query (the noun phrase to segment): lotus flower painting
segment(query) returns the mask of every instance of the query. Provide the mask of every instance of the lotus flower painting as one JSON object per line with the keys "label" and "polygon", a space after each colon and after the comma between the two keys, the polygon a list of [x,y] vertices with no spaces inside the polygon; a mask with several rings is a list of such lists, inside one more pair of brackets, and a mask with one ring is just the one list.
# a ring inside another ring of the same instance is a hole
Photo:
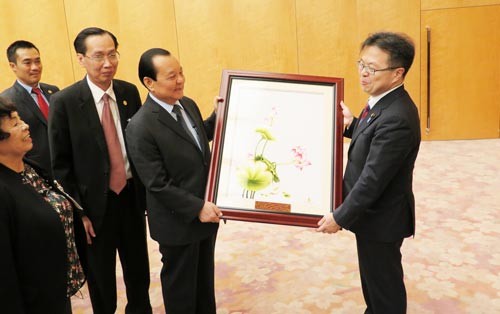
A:
{"label": "lotus flower painting", "polygon": [[217,195],[217,204],[221,207],[258,209],[255,204],[265,202],[275,205],[283,205],[292,212],[309,214],[328,211],[331,203],[332,181],[331,183],[333,141],[328,140],[331,136],[333,109],[320,106],[321,110],[311,110],[315,102],[324,103],[325,92],[315,92],[314,87],[307,86],[307,90],[293,92],[285,91],[279,82],[266,82],[267,89],[257,86],[258,82],[242,81],[233,84],[232,98],[229,103],[226,122],[224,149],[222,154]]}

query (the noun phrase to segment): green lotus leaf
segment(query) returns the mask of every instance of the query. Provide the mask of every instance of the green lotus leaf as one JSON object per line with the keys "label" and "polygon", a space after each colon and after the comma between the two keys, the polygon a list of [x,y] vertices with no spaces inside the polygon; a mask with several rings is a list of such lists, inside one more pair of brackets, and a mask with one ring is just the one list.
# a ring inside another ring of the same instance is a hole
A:
{"label": "green lotus leaf", "polygon": [[262,138],[269,141],[274,141],[275,139],[275,138],[268,129],[264,128],[260,127],[262,128],[257,128],[255,131],[260,134],[261,134]]}
{"label": "green lotus leaf", "polygon": [[255,156],[255,160],[258,161],[264,162],[266,164],[267,170],[268,171],[272,174],[273,178],[273,182],[277,183],[281,181],[280,180],[277,173],[276,164],[275,162],[272,162],[266,158],[261,155],[257,155],[259,156]]}
{"label": "green lotus leaf", "polygon": [[273,179],[272,173],[267,170],[267,165],[263,162],[257,161],[251,163],[247,166],[241,168],[237,173],[237,177],[240,184],[243,188],[252,191],[258,191],[264,189],[270,185]]}

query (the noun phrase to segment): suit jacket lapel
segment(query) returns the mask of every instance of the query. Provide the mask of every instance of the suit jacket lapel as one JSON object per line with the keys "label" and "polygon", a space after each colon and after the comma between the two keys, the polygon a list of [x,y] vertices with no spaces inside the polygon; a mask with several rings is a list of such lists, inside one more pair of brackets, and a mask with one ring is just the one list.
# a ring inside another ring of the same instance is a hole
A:
{"label": "suit jacket lapel", "polygon": [[205,144],[208,140],[204,138],[204,136],[205,132],[200,131],[204,128],[203,122],[199,119],[196,119],[197,115],[193,107],[184,104],[186,103],[181,99],[180,101],[188,115],[190,119],[194,125],[196,129],[195,130],[198,136],[199,144],[200,142],[201,151],[204,152],[208,149],[207,148]]}
{"label": "suit jacket lapel", "polygon": [[96,140],[98,145],[102,151],[106,156],[108,155],[107,146],[106,144],[102,127],[96,107],[91,91],[85,78],[80,82],[79,105],[83,113],[83,115],[87,120],[90,128],[94,134]]}
{"label": "suit jacket lapel", "polygon": [[57,90],[53,90],[51,89],[46,85],[42,83],[40,83],[40,87],[43,92],[45,96],[49,102],[50,104],[50,98],[54,92],[58,91]]}
{"label": "suit jacket lapel", "polygon": [[379,117],[381,113],[382,109],[379,105],[378,103],[376,106],[369,111],[367,116],[361,121],[358,120],[358,125],[357,125],[352,137],[352,141],[354,141],[361,132],[365,129]]}
{"label": "suit jacket lapel", "polygon": [[[148,96],[146,103],[151,104],[153,113],[157,114],[158,118],[158,121],[174,131],[178,135],[187,141],[192,145],[195,146],[196,150],[201,152],[196,143],[193,142],[193,141],[183,128],[179,124],[169,113],[152,99]],[[187,108],[184,106],[185,110]]]}
{"label": "suit jacket lapel", "polygon": [[47,122],[40,109],[35,101],[29,93],[16,81],[14,85],[16,92],[25,100],[23,101],[26,105],[27,109],[28,109],[46,126],[47,126]]}
{"label": "suit jacket lapel", "polygon": [[366,118],[357,125],[355,130],[353,134],[351,143],[353,143],[357,137],[360,133],[374,122],[379,116],[383,114],[384,109],[392,104],[396,98],[400,97],[404,90],[404,86],[401,86],[385,96],[377,102],[377,103],[369,112]]}
{"label": "suit jacket lapel", "polygon": [[125,137],[125,129],[128,123],[129,117],[133,116],[129,113],[129,108],[128,103],[126,98],[125,100],[125,92],[123,88],[120,84],[115,81],[113,81],[113,89],[115,94],[117,107],[119,112],[120,117],[121,131],[123,135],[124,139]]}

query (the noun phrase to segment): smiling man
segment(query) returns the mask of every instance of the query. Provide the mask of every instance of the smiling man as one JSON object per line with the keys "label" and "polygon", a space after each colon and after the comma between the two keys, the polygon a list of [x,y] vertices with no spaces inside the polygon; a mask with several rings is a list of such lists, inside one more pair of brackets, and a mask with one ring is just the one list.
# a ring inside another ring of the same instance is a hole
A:
{"label": "smiling man", "polygon": [[177,59],[166,50],[159,48],[153,48],[143,53],[139,62],[139,78],[149,92],[146,102],[130,122],[126,131],[131,157],[136,166],[140,178],[146,187],[148,215],[148,221],[152,238],[158,242],[163,264],[161,280],[164,303],[167,314],[216,314],[214,285],[214,251],[219,219],[222,211],[214,204],[204,200],[210,160],[209,140],[213,138],[215,118],[215,113],[204,122],[196,103],[184,95],[185,78],[182,68]]}
{"label": "smiling man", "polygon": [[152,313],[148,291],[150,280],[145,224],[145,198],[144,189],[136,175],[134,165],[129,161],[127,143],[123,132],[129,120],[141,108],[141,102],[137,87],[130,83],[114,78],[119,62],[118,42],[115,36],[109,31],[93,27],[82,30],[77,36],[74,43],[78,61],[88,74],[82,80],[62,90],[53,97],[49,121],[49,136],[53,169],[55,177],[59,180],[67,192],[80,202],[84,209],[83,222],[87,236],[89,269],[88,274],[88,285],[94,314],[115,314],[117,297],[116,286],[116,252],[118,252],[122,267],[128,302],[124,313]]}
{"label": "smiling man", "polygon": [[414,45],[406,35],[388,32],[371,34],[361,45],[360,58],[357,65],[362,90],[370,96],[366,106],[359,118],[355,118],[342,102],[346,137],[351,138],[343,184],[344,202],[331,213],[326,214],[320,221],[318,231],[329,233],[334,233],[344,228],[356,234],[359,268],[363,293],[367,307],[365,314],[394,314],[405,313],[407,304],[400,250],[404,239],[414,234],[415,226],[415,203],[412,187],[413,171],[421,140],[419,116],[416,106],[404,88],[404,80],[412,64],[414,56]]}
{"label": "smiling man", "polygon": [[31,133],[33,140],[33,149],[26,154],[27,158],[34,161],[47,173],[51,173],[49,144],[47,135],[48,129],[48,125],[47,121],[49,109],[49,103],[51,95],[59,90],[57,86],[46,84],[40,82],[42,74],[43,67],[39,50],[33,43],[24,40],[20,40],[12,43],[7,49],[7,57],[11,68],[17,79],[11,87],[2,92],[1,96],[6,97],[16,104],[18,114],[30,127]]}

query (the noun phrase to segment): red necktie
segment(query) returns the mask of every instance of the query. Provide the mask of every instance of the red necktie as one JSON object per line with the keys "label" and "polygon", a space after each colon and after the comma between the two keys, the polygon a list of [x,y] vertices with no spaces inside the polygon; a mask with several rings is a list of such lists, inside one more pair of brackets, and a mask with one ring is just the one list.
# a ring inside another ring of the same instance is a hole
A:
{"label": "red necktie", "polygon": [[368,104],[367,104],[363,110],[360,116],[360,120],[364,120],[362,119],[366,118],[367,115],[370,110],[370,108]]}
{"label": "red necktie", "polygon": [[101,121],[107,145],[110,163],[110,175],[109,186],[111,190],[118,194],[122,191],[126,184],[126,180],[125,165],[116,128],[110,108],[109,98],[109,94],[104,94],[103,99],[104,104],[103,108]]}
{"label": "red necktie", "polygon": [[46,120],[47,118],[48,120],[49,107],[42,94],[41,90],[37,87],[32,89],[32,92],[36,94],[37,96],[37,102],[40,109]]}

